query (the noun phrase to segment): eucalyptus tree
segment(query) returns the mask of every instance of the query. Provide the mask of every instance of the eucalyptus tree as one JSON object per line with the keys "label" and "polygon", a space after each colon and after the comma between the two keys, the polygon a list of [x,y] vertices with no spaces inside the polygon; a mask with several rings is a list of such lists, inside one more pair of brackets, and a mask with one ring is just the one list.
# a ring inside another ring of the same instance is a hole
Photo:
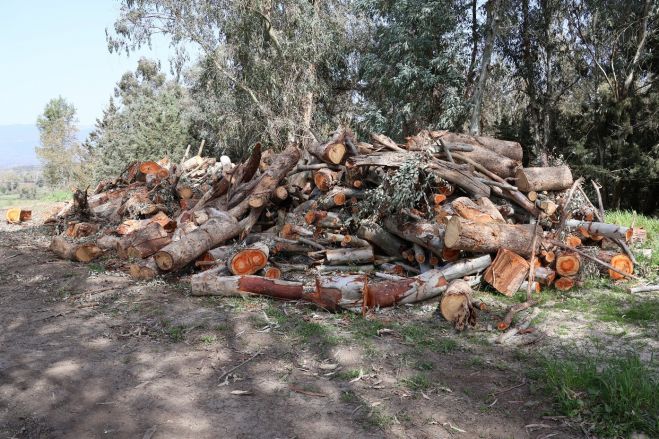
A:
{"label": "eucalyptus tree", "polygon": [[[348,68],[349,50],[347,40],[357,26],[358,20],[350,20],[349,3],[338,0],[329,1],[275,0],[122,0],[120,16],[108,36],[110,50],[132,50],[149,43],[155,34],[164,34],[180,55],[193,49],[201,54],[201,59],[192,77],[200,81],[196,86],[207,91],[216,102],[206,101],[204,109],[214,111],[210,119],[231,121],[228,127],[235,127],[238,120],[242,122],[240,129],[279,148],[289,141],[310,141],[316,120],[314,114],[320,104],[333,93],[333,77],[341,75],[342,69]],[[205,128],[212,127],[216,136],[222,127],[208,119]],[[345,104],[350,105],[349,93],[345,93]]]}

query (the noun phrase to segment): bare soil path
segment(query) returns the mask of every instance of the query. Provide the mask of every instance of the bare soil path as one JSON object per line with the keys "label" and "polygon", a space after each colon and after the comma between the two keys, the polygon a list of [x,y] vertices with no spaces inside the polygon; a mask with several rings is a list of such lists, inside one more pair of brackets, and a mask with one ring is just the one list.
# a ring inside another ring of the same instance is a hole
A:
{"label": "bare soil path", "polygon": [[506,438],[577,437],[576,432],[545,416],[552,411],[546,398],[526,376],[522,354],[482,342],[486,333],[457,334],[433,314],[433,305],[392,310],[367,319],[347,314],[333,315],[299,305],[256,299],[189,298],[185,281],[135,283],[103,261],[87,266],[59,260],[47,251],[47,229],[17,227],[0,233],[0,438],[347,438]]}

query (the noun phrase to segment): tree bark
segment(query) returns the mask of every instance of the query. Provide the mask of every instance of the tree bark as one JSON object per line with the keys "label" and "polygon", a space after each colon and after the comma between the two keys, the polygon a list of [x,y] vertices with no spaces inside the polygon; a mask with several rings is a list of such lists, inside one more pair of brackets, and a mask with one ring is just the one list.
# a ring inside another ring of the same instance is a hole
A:
{"label": "tree bark", "polygon": [[485,272],[483,277],[485,281],[491,285],[498,291],[506,296],[511,297],[519,290],[521,284],[526,278],[529,268],[529,264],[524,258],[505,248],[500,248],[495,259]]}
{"label": "tree bark", "polygon": [[78,243],[69,241],[61,236],[53,236],[49,249],[60,258],[78,262],[89,262],[102,254],[103,252],[99,247],[92,243]]}
{"label": "tree bark", "polygon": [[569,219],[565,222],[568,227],[586,231],[588,236],[602,236],[614,239],[621,239],[628,243],[634,233],[632,228],[612,224],[596,222],[581,221],[579,220]]}
{"label": "tree bark", "polygon": [[456,279],[451,282],[442,296],[439,307],[442,315],[447,321],[451,322],[458,331],[462,331],[467,325],[471,326],[475,325],[477,316],[476,311],[472,303],[472,291],[470,285],[465,281],[461,279]]}
{"label": "tree bark", "polygon": [[374,223],[370,223],[366,224],[362,224],[357,231],[357,236],[371,243],[383,251],[390,256],[399,257],[405,246],[404,242],[392,234],[388,232],[379,225]]}
{"label": "tree bark", "polygon": [[573,185],[573,179],[570,169],[567,165],[554,167],[542,167],[518,168],[516,174],[516,184],[519,190],[526,192],[533,191],[537,192],[542,191],[558,191],[568,189]]}
{"label": "tree bark", "polygon": [[406,240],[420,245],[428,249],[436,255],[441,257],[444,246],[444,226],[436,223],[418,221],[416,222],[404,222],[391,216],[384,219],[383,226],[390,232]]}
{"label": "tree bark", "polygon": [[524,257],[531,256],[534,227],[527,225],[517,225],[493,223],[478,224],[455,216],[450,219],[446,229],[444,243],[449,248],[478,253],[495,253],[501,248],[506,248]]}

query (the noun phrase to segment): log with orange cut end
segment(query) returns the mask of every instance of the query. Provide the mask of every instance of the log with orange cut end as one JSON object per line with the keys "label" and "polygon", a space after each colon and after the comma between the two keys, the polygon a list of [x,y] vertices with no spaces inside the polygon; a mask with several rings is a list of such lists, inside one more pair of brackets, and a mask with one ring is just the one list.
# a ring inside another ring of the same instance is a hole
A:
{"label": "log with orange cut end", "polygon": [[563,252],[557,257],[556,262],[556,272],[561,276],[572,276],[576,275],[579,271],[581,266],[581,262],[579,257],[576,253],[568,252]]}
{"label": "log with orange cut end", "polygon": [[265,267],[267,264],[269,256],[269,247],[264,243],[259,242],[244,248],[240,249],[228,258],[227,263],[228,270],[235,275],[249,275],[254,274]]}

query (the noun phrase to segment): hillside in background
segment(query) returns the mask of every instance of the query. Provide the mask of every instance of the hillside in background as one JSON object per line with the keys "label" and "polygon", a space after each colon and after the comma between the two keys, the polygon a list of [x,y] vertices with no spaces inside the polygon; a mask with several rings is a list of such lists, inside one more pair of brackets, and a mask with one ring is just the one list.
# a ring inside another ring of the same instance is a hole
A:
{"label": "hillside in background", "polygon": [[[39,132],[35,125],[23,124],[17,124],[13,125],[0,125],[0,169],[4,169],[19,166],[35,166],[40,164],[34,149],[39,143]],[[90,126],[81,127],[78,138],[83,141],[92,129]]]}

